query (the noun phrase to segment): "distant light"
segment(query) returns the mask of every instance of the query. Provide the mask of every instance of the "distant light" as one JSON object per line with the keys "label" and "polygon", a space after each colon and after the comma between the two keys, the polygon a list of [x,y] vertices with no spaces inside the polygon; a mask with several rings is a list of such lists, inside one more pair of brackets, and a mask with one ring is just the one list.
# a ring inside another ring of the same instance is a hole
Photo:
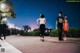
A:
{"label": "distant light", "polygon": [[15,25],[11,23],[7,23],[9,30],[11,28],[15,28]]}
{"label": "distant light", "polygon": [[31,32],[30,28],[28,31],[29,32]]}
{"label": "distant light", "polygon": [[31,28],[31,32],[32,31],[36,28]]}
{"label": "distant light", "polygon": [[15,29],[21,30],[21,28],[20,28],[16,26],[15,25]]}

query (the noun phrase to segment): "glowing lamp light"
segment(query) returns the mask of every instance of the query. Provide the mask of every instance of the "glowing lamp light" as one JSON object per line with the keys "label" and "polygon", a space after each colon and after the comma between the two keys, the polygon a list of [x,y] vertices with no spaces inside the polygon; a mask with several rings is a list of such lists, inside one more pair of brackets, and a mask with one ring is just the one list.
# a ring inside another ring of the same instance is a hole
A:
{"label": "glowing lamp light", "polygon": [[1,2],[1,7],[2,9],[6,9],[6,4],[2,3]]}
{"label": "glowing lamp light", "polygon": [[5,12],[9,11],[9,6],[5,3],[1,3],[0,6],[0,10],[3,12]]}

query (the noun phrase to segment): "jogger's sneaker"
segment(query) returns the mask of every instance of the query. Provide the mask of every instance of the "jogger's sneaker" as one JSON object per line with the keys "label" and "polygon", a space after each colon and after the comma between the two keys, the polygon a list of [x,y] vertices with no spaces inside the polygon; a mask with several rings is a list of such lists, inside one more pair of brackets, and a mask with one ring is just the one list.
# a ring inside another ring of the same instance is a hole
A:
{"label": "jogger's sneaker", "polygon": [[43,37],[42,42],[44,42],[44,38]]}
{"label": "jogger's sneaker", "polygon": [[40,41],[44,42],[44,38],[41,38]]}
{"label": "jogger's sneaker", "polygon": [[65,40],[67,40],[65,36],[64,39]]}
{"label": "jogger's sneaker", "polygon": [[44,39],[41,41],[44,42]]}

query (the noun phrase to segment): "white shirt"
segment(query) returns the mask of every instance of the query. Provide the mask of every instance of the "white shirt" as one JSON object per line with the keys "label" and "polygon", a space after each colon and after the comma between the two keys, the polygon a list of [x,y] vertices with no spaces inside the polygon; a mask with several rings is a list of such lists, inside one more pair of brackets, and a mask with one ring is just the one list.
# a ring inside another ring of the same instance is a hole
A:
{"label": "white shirt", "polygon": [[37,23],[41,24],[45,24],[46,22],[45,23],[46,19],[44,18],[39,18],[38,20],[37,18]]}

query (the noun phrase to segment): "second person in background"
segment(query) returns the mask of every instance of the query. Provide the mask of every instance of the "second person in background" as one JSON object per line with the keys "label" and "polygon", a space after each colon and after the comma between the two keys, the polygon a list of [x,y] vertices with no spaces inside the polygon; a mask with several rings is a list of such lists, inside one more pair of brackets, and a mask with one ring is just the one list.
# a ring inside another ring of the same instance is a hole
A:
{"label": "second person in background", "polygon": [[66,37],[68,34],[69,27],[68,24],[67,16],[65,14],[64,18],[63,29],[64,40],[66,40]]}

